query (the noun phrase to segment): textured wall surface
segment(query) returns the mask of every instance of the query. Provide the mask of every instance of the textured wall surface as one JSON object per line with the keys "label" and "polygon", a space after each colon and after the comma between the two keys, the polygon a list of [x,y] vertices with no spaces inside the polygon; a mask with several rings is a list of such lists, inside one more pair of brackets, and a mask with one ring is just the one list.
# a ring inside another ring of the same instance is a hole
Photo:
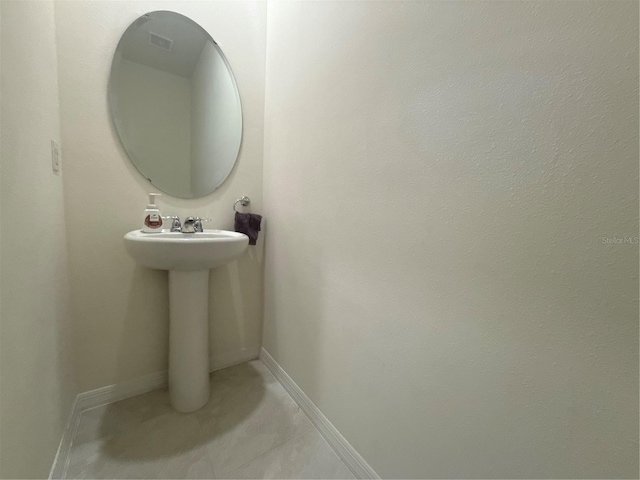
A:
{"label": "textured wall surface", "polygon": [[269,2],[268,21],[264,170],[265,212],[270,221],[266,250],[264,346],[381,476],[397,478],[638,478],[638,245],[606,239],[638,236],[638,2],[511,2]]}
{"label": "textured wall surface", "polygon": [[70,351],[71,337],[68,304],[67,255],[64,218],[62,178],[52,172],[50,140],[59,140],[60,133],[58,108],[56,58],[53,1],[28,2],[3,0],[0,4],[1,19],[0,160],[2,166],[0,203],[1,209],[0,235],[2,247],[0,253],[0,478],[47,478],[75,393]]}
{"label": "textured wall surface", "polygon": [[[59,1],[56,6],[62,137],[64,156],[65,203],[70,261],[71,308],[73,312],[78,389],[83,391],[131,379],[167,368],[168,320],[167,273],[137,267],[125,252],[122,236],[127,232],[140,227],[146,202],[146,192],[155,190],[138,172],[126,156],[112,125],[107,103],[107,85],[113,53],[121,35],[131,22],[144,13],[156,10],[172,10],[189,17],[207,30],[222,48],[235,74],[242,100],[244,120],[243,141],[238,161],[227,181],[213,194],[199,199],[183,200],[164,195],[157,201],[163,214],[198,215],[214,219],[207,228],[233,229],[232,204],[241,195],[251,196],[253,212],[260,212],[262,203],[262,165],[266,5],[257,2],[139,1],[132,2],[95,1],[91,2]],[[254,351],[260,346],[262,311],[262,246],[260,242],[237,261],[211,273],[210,316],[211,352],[213,356],[237,355],[248,349]]]}

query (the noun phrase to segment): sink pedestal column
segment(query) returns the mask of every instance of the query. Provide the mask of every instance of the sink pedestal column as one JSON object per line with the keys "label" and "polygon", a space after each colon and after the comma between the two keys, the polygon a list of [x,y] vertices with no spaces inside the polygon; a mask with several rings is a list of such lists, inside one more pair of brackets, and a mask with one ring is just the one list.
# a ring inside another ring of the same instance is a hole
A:
{"label": "sink pedestal column", "polygon": [[209,270],[187,271],[178,271],[170,270],[169,275],[170,337],[169,346],[169,393],[171,403],[175,409],[181,412],[191,412],[199,409],[207,403],[209,396],[209,352],[208,317],[208,292]]}

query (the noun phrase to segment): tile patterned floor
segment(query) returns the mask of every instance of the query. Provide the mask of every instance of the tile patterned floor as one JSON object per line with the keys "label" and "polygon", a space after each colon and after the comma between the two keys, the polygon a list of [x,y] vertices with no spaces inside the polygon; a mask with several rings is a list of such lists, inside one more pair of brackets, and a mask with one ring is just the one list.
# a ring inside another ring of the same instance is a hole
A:
{"label": "tile patterned floor", "polygon": [[207,405],[197,412],[182,414],[173,410],[169,403],[167,390],[158,390],[83,412],[73,442],[67,478],[81,479],[98,478],[195,478],[316,478],[333,479],[354,477],[320,435],[305,415],[260,361],[253,361],[212,373],[211,396]]}

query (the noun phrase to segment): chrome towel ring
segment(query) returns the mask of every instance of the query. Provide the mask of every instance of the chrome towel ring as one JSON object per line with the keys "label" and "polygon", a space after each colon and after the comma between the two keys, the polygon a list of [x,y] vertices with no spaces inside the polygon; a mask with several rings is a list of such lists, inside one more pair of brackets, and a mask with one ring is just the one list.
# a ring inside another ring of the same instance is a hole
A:
{"label": "chrome towel ring", "polygon": [[240,213],[236,208],[236,206],[239,202],[242,206],[246,206],[250,204],[250,198],[246,196],[243,196],[235,201],[233,206],[233,210],[236,212]]}

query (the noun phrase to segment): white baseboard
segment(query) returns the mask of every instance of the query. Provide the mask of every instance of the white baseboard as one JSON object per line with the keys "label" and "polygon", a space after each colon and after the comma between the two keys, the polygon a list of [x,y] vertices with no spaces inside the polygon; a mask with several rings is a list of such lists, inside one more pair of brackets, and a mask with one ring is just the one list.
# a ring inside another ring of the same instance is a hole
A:
{"label": "white baseboard", "polygon": [[49,475],[49,479],[62,479],[66,477],[66,474],[70,457],[70,453],[73,439],[79,423],[81,410],[78,407],[78,397],[75,399],[66,425]]}
{"label": "white baseboard", "polygon": [[167,371],[162,371],[140,377],[124,382],[103,387],[79,394],[77,400],[77,404],[80,412],[93,408],[116,402],[127,398],[145,393],[163,387],[167,385]]}
{"label": "white baseboard", "polygon": [[373,469],[359,454],[340,433],[337,429],[325,416],[320,410],[271,356],[263,347],[260,354],[260,359],[309,418],[332,448],[356,477],[360,479],[376,479],[380,478]]}
{"label": "white baseboard", "polygon": [[210,371],[214,371],[241,363],[242,363],[259,358],[260,352],[260,347],[248,347],[238,350],[216,355],[210,357]]}
{"label": "white baseboard", "polygon": [[[168,381],[167,371],[161,371],[124,382],[103,387],[78,394],[75,400],[64,431],[50,472],[49,479],[65,479],[73,440],[83,411],[116,402],[130,397],[135,396],[166,386]],[[260,347],[247,347],[239,350],[211,356],[209,362],[211,372],[258,358],[260,353]]]}

